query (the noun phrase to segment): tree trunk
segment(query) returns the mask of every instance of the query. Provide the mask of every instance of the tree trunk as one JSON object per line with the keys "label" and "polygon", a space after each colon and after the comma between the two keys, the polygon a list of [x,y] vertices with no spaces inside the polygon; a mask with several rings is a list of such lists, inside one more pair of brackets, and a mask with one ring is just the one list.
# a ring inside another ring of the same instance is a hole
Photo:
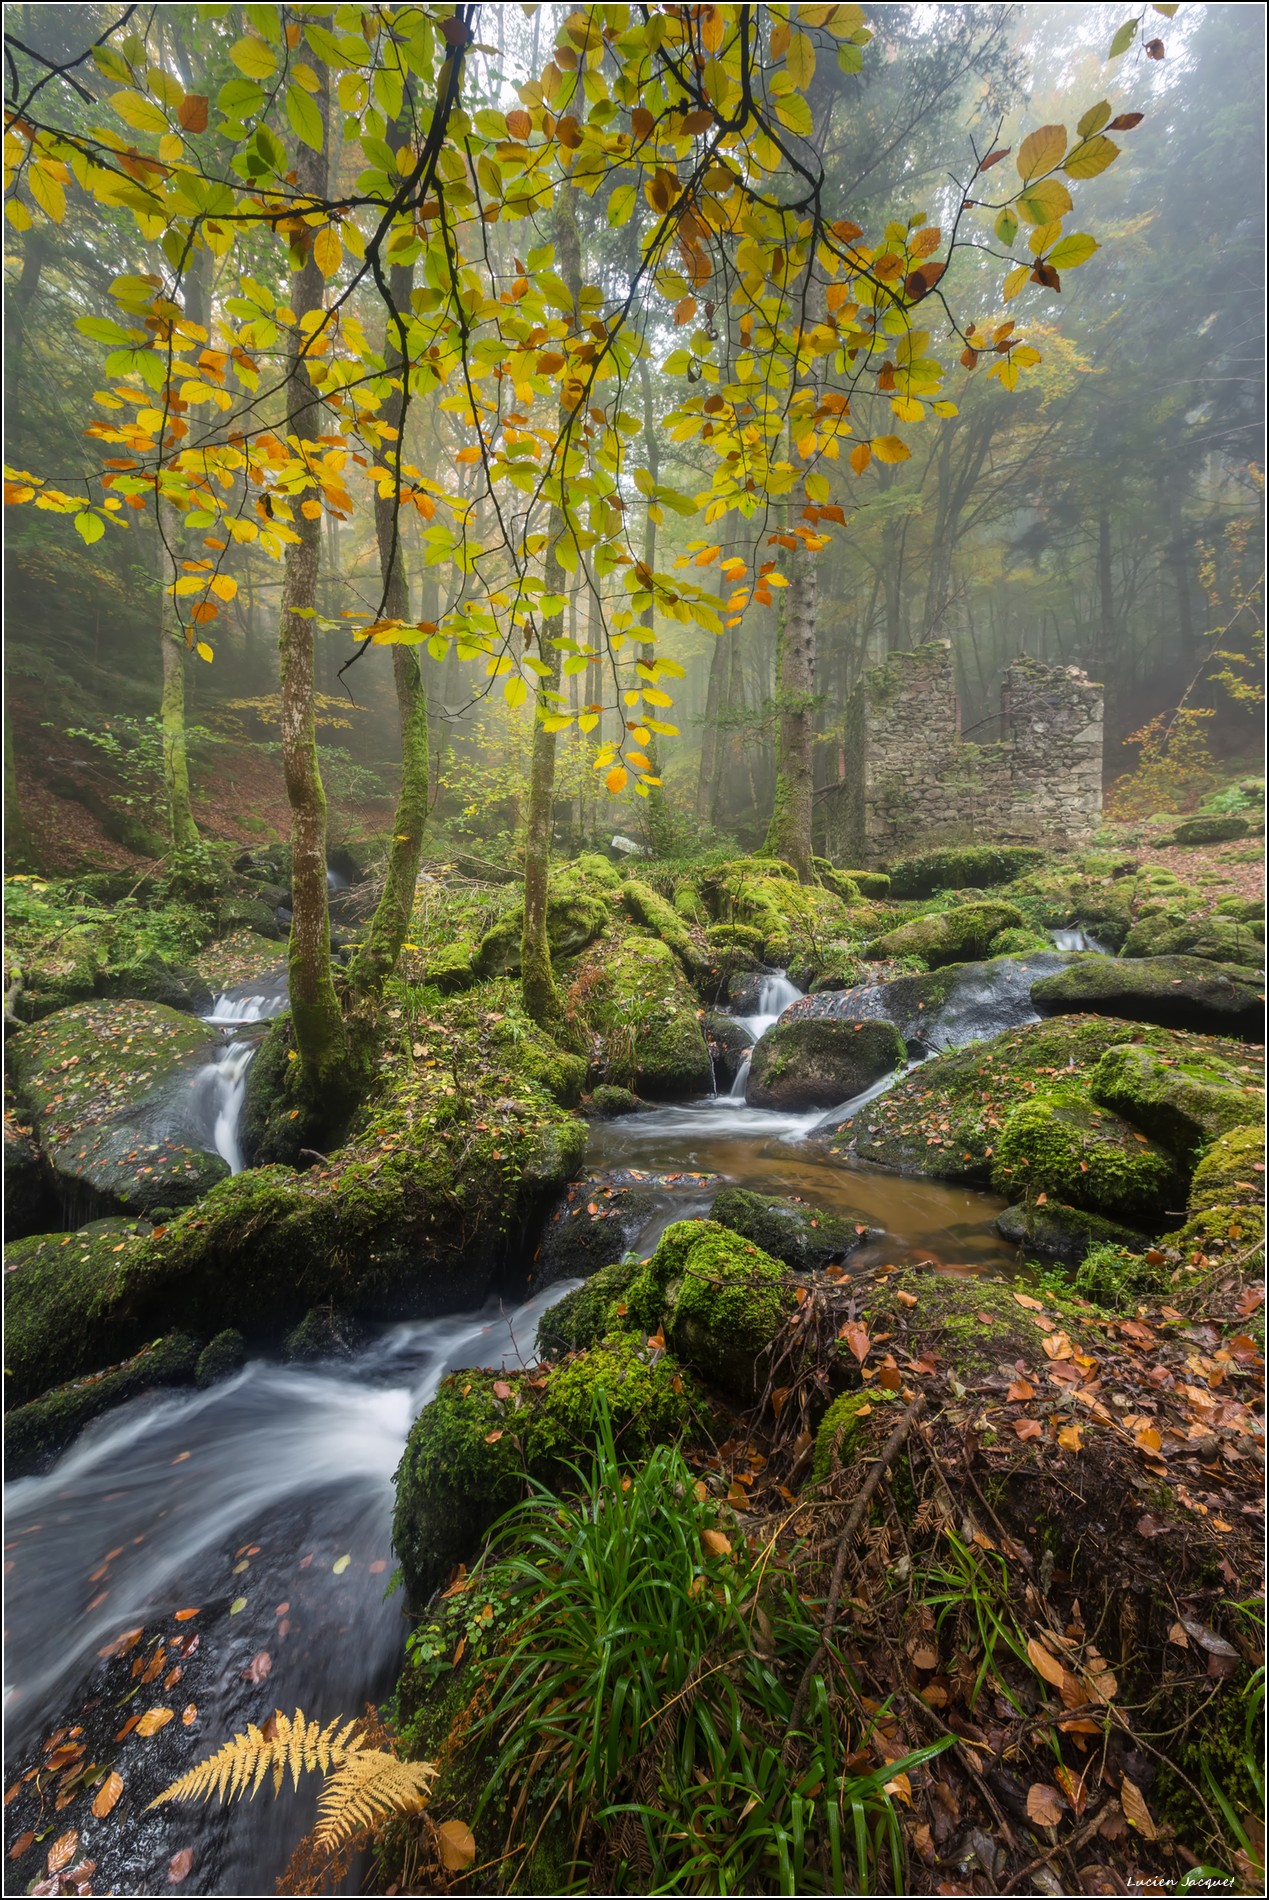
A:
{"label": "tree trunk", "polygon": [[[285,551],[279,638],[282,758],[292,818],[292,919],[288,958],[289,990],[294,1037],[300,1061],[302,1090],[310,1102],[327,1113],[346,1097],[352,1084],[345,1022],[332,979],[326,873],[326,804],[317,755],[314,707],[314,623],[320,565],[321,517],[308,518],[297,504],[293,527],[298,538]],[[293,278],[290,302],[296,316],[288,351],[286,432],[305,454],[321,430],[319,405],[303,354],[303,318],[323,306],[323,278],[309,248],[303,268]],[[324,196],[326,185],[325,139],[321,154],[298,142],[296,152],[296,192]],[[327,119],[328,96],[324,81],[317,98],[324,125]]]}
{"label": "tree trunk", "polygon": [[[172,844],[178,851],[199,845],[200,838],[192,810],[188,763],[185,709],[189,638],[179,623],[174,596],[165,585],[160,598],[161,691],[160,721],[163,777],[168,814],[168,828]],[[183,285],[185,318],[207,331],[209,327],[211,253],[198,247],[189,256]],[[161,559],[170,558],[173,582],[178,576],[187,541],[180,508],[172,506],[168,508],[167,545],[162,547]]]}
{"label": "tree trunk", "polygon": [[[417,647],[398,643],[391,648],[402,743],[401,779],[383,892],[362,945],[349,969],[350,986],[357,995],[377,998],[396,967],[409,931],[428,807],[429,779],[429,733],[426,689]],[[375,494],[375,522],[386,618],[406,621],[410,610],[400,531],[392,496]],[[402,453],[407,367],[401,349],[401,338],[392,313],[388,313],[385,357],[390,373],[400,372],[403,387],[392,392],[382,408],[383,421],[398,432],[395,452]],[[407,312],[413,280],[413,266],[393,266],[389,279],[389,292],[395,311]]]}
{"label": "tree trunk", "polygon": [[702,828],[713,823],[720,741],[718,726],[723,679],[730,656],[728,639],[719,637],[715,644],[708,676],[707,695],[704,715],[697,799],[697,821]]}
{"label": "tree trunk", "polygon": [[[667,855],[672,848],[672,831],[663,786],[658,783],[647,787],[646,833],[653,856]],[[642,390],[645,457],[649,475],[654,488],[659,481],[660,459],[653,409],[652,385],[647,356],[646,352],[638,357]],[[657,519],[650,499],[645,515],[643,565],[650,575],[655,572],[657,553]],[[652,778],[660,777],[659,754],[656,738],[651,736],[644,747]],[[641,623],[651,632],[655,631],[655,595],[641,616]],[[640,646],[640,659],[649,667],[655,659],[655,641]]]}
{"label": "tree trunk", "polygon": [[815,682],[817,594],[816,555],[800,541],[790,557],[790,570],[778,646],[777,696],[779,711],[775,793],[765,850],[793,866],[802,882],[812,882],[813,746],[813,703]]}
{"label": "tree trunk", "polygon": [[[526,1009],[535,1022],[548,1026],[559,1019],[560,1006],[552,971],[547,930],[548,885],[553,826],[556,736],[543,721],[554,708],[560,680],[560,653],[557,643],[563,635],[563,611],[540,624],[539,658],[549,670],[539,678],[531,760],[524,871],[524,911],[521,950],[522,991]],[[572,187],[562,186],[557,196],[554,223],[556,263],[573,301],[569,327],[575,330],[580,320],[580,242]],[[550,510],[543,586],[548,594],[562,595],[567,579],[557,551],[567,525],[563,508],[557,502]],[[563,488],[568,447],[562,440],[558,448],[556,475]],[[561,432],[568,419],[568,408],[562,403],[560,413]]]}

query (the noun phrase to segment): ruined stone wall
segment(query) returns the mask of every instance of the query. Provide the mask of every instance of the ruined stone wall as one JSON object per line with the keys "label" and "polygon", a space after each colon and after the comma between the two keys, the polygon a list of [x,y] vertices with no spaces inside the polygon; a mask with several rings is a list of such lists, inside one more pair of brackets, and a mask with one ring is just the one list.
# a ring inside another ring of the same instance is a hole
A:
{"label": "ruined stone wall", "polygon": [[862,678],[847,708],[847,776],[825,796],[825,853],[839,864],[867,868],[937,845],[975,841],[1077,843],[1088,839],[1100,821],[1102,765],[1102,689],[1076,668],[1052,667],[1024,656],[1006,671],[1002,692],[1002,740],[981,746],[962,741],[950,644],[940,640],[894,656]]}

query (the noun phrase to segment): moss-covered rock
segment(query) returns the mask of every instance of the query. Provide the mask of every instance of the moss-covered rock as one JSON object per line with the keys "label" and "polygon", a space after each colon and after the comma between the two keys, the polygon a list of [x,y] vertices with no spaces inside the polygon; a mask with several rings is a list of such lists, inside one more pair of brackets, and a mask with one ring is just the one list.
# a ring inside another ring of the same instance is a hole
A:
{"label": "moss-covered rock", "polygon": [[331,1305],[313,1306],[287,1335],[283,1343],[283,1356],[289,1363],[306,1364],[332,1359],[349,1360],[362,1342],[361,1329]]}
{"label": "moss-covered rock", "polygon": [[5,1088],[3,1158],[4,1230],[7,1237],[16,1240],[35,1234],[48,1233],[57,1223],[57,1201],[52,1174],[29,1127],[23,1123]]}
{"label": "moss-covered rock", "polygon": [[942,890],[984,889],[1010,882],[1043,863],[1045,855],[1040,849],[1021,846],[965,846],[938,850],[902,860],[893,866],[890,873],[890,895],[903,899],[926,897]]}
{"label": "moss-covered rock", "polygon": [[751,926],[736,924],[709,925],[705,933],[707,941],[713,949],[734,961],[735,953],[739,952],[749,959],[756,960],[761,957],[764,941],[763,932]]}
{"label": "moss-covered rock", "polygon": [[652,1280],[665,1288],[664,1328],[675,1349],[710,1384],[741,1399],[752,1400],[765,1372],[765,1355],[794,1302],[786,1268],[745,1238],[710,1221],[679,1223],[668,1229],[649,1265]]}
{"label": "moss-covered rock", "polygon": [[860,1424],[873,1412],[874,1402],[883,1402],[893,1396],[877,1387],[872,1393],[860,1390],[841,1393],[829,1407],[816,1432],[811,1474],[812,1483],[825,1484],[836,1468],[849,1462],[859,1437]]}
{"label": "moss-covered rock", "polygon": [[864,899],[876,901],[883,901],[892,894],[892,886],[889,874],[881,871],[850,868],[842,871],[841,875],[849,878]]}
{"label": "moss-covered rock", "polygon": [[1165,1043],[1157,1049],[1145,1041],[1124,1044],[1106,1051],[1092,1072],[1088,1089],[1094,1101],[1118,1113],[1178,1155],[1185,1156],[1208,1145],[1220,1134],[1253,1120],[1264,1119],[1264,1090],[1255,1086],[1263,1071],[1249,1062],[1231,1062],[1216,1052],[1193,1046],[1180,1060],[1173,1044]]}
{"label": "moss-covered rock", "polygon": [[796,1271],[807,1272],[845,1259],[857,1248],[879,1232],[861,1219],[832,1213],[800,1201],[764,1195],[735,1187],[722,1190],[710,1207],[710,1219],[746,1238],[770,1256]]}
{"label": "moss-covered rock", "polygon": [[919,956],[930,969],[984,957],[999,932],[1024,925],[1023,915],[1013,905],[989,900],[963,904],[944,913],[934,913],[912,919],[865,945],[864,956],[872,960]]}
{"label": "moss-covered rock", "polygon": [[1253,835],[1258,828],[1249,818],[1233,815],[1198,815],[1184,820],[1176,826],[1168,842],[1177,847],[1194,847],[1233,841]]}
{"label": "moss-covered rock", "polygon": [[229,1172],[224,1160],[197,1147],[182,1131],[183,1077],[191,1079],[200,1062],[208,1062],[217,1047],[204,1026],[162,1006],[130,1001],[82,1003],[14,1036],[7,1047],[18,1105],[28,1115],[66,1204],[92,1214],[189,1205]]}
{"label": "moss-covered rock", "polygon": [[548,1286],[559,1280],[589,1276],[623,1256],[651,1220],[659,1204],[655,1186],[592,1173],[567,1186],[547,1217],[533,1265],[534,1287]]}
{"label": "moss-covered rock", "polygon": [[712,962],[704,946],[694,938],[691,930],[674,907],[648,885],[636,879],[626,879],[621,886],[622,902],[634,921],[649,930],[672,950],[690,978],[701,979],[710,971]]}
{"label": "moss-covered rock", "polygon": [[858,903],[862,893],[859,885],[852,874],[838,870],[827,860],[817,858],[812,861],[815,873],[821,885],[848,906]]}
{"label": "moss-covered rock", "polygon": [[675,885],[673,899],[674,910],[686,923],[703,927],[709,923],[709,915],[694,884],[688,879],[681,879]]}
{"label": "moss-covered rock", "polygon": [[398,1471],[393,1537],[410,1602],[420,1607],[459,1562],[473,1558],[494,1520],[524,1492],[526,1477],[567,1486],[571,1466],[593,1447],[597,1396],[603,1393],[621,1454],[635,1460],[657,1443],[680,1437],[689,1422],[694,1395],[691,1381],[666,1353],[647,1347],[639,1337],[627,1331],[553,1368],[500,1373],[474,1370],[451,1375],[414,1423]]}
{"label": "moss-covered rock", "polygon": [[615,1261],[591,1273],[584,1283],[550,1307],[539,1324],[538,1347],[547,1357],[561,1356],[570,1351],[585,1350],[614,1333],[642,1326],[652,1333],[660,1321],[662,1294],[648,1275],[649,1305],[632,1310],[628,1297],[631,1286],[642,1275],[646,1275],[646,1264],[631,1259]]}
{"label": "moss-covered rock", "polygon": [[1184,1189],[1184,1179],[1173,1157],[1118,1117],[1094,1108],[1084,1094],[1058,1088],[1012,1110],[996,1142],[992,1170],[993,1185],[1003,1193],[1045,1194],[1110,1218],[1162,1223]]}
{"label": "moss-covered rock", "polygon": [[1265,960],[1263,932],[1252,925],[1213,915],[1188,915],[1181,909],[1168,907],[1139,917],[1125,938],[1122,951],[1124,958],[1202,958],[1218,964],[1237,966],[1252,971],[1263,971]]}
{"label": "moss-covered rock", "polygon": [[1002,956],[1021,957],[1048,953],[1052,948],[1052,943],[1047,935],[1029,927],[1010,927],[1001,931],[993,938],[989,947],[989,956],[993,958]]}
{"label": "moss-covered rock", "polygon": [[1055,1200],[1047,1200],[1043,1206],[1029,1200],[1014,1204],[999,1215],[995,1224],[1001,1235],[1029,1253],[1055,1259],[1071,1265],[1079,1265],[1091,1248],[1104,1246],[1139,1251],[1147,1244],[1139,1232],[1081,1208],[1076,1208]]}
{"label": "moss-covered rock", "polygon": [[1260,1206],[1264,1199],[1265,1140],[1263,1122],[1229,1128],[1215,1140],[1196,1168],[1191,1185],[1188,1207],[1193,1213],[1219,1206]]}
{"label": "moss-covered rock", "polygon": [[797,1113],[844,1103],[907,1062],[904,1042],[892,1024],[878,1020],[851,1022],[829,1017],[796,1016],[783,1018],[763,1036],[754,1050],[746,1088],[746,1101],[753,1106]]}
{"label": "moss-covered rock", "polygon": [[223,898],[217,908],[217,933],[222,936],[245,930],[265,938],[279,938],[285,933],[275,914],[275,908],[262,897],[239,895]]}
{"label": "moss-covered rock", "polygon": [[1264,1030],[1263,986],[1255,984],[1240,969],[1221,968],[1196,957],[1180,956],[1122,959],[1080,955],[1063,969],[1038,980],[1032,987],[1031,998],[1039,1014],[1094,1013],[1212,1034],[1263,1040]]}
{"label": "moss-covered rock", "polygon": [[751,1035],[746,1026],[735,1018],[716,1012],[710,1012],[703,1017],[702,1024],[713,1066],[714,1087],[719,1092],[727,1092],[735,1080],[746,1056],[753,1045]]}
{"label": "moss-covered rock", "polygon": [[579,964],[566,1002],[567,1015],[577,1028],[602,1038],[608,1080],[650,1099],[672,1099],[709,1091],[711,1080],[710,1056],[701,1027],[699,1006],[670,949],[656,938],[608,933]]}
{"label": "moss-covered rock", "polygon": [[755,859],[734,861],[709,872],[702,880],[702,891],[719,924],[744,927],[759,934],[762,954],[769,965],[786,968],[796,955],[807,959],[825,946],[849,935],[851,923],[848,907],[839,894],[823,885],[799,885],[791,867],[774,860]]}
{"label": "moss-covered rock", "polygon": [[610,1084],[602,1084],[594,1089],[588,1099],[590,1112],[602,1119],[614,1119],[643,1110],[648,1106],[630,1090]]}
{"label": "moss-covered rock", "polygon": [[207,1388],[232,1375],[245,1364],[246,1346],[242,1334],[235,1329],[226,1328],[214,1336],[200,1354],[195,1367],[195,1383],[201,1388]]}
{"label": "moss-covered rock", "polygon": [[27,1474],[66,1448],[91,1419],[148,1390],[191,1382],[199,1359],[199,1345],[182,1334],[163,1336],[126,1361],[86,1378],[68,1382],[7,1413],[4,1423],[4,1448],[7,1477],[17,1478]]}
{"label": "moss-covered rock", "polygon": [[[547,938],[553,960],[571,957],[594,941],[609,923],[620,887],[620,877],[612,866],[597,856],[587,855],[554,868],[549,881],[547,912]],[[483,937],[471,961],[480,978],[519,973],[523,915],[522,904],[511,911]]]}

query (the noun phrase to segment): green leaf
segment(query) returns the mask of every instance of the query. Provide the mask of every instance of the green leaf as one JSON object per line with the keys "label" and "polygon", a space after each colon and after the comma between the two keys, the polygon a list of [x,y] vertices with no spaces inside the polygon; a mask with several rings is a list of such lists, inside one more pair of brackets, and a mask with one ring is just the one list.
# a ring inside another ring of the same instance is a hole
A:
{"label": "green leaf", "polygon": [[104,533],[104,524],[100,516],[91,511],[85,511],[75,516],[75,527],[86,544],[90,545],[96,542]]}
{"label": "green leaf", "polygon": [[1116,32],[1110,46],[1108,58],[1113,59],[1120,57],[1133,43],[1136,37],[1140,21],[1140,15],[1123,23]]}
{"label": "green leaf", "polygon": [[293,82],[286,89],[285,108],[288,121],[297,138],[314,151],[321,151],[323,141],[323,124],[320,110],[308,93]]}
{"label": "green leaf", "polygon": [[116,347],[130,345],[134,340],[125,329],[111,320],[92,316],[76,319],[76,328],[82,334],[94,340],[108,343]]}
{"label": "green leaf", "polygon": [[1120,147],[1112,140],[1100,134],[1083,141],[1072,150],[1065,163],[1064,169],[1068,177],[1083,179],[1098,175],[1110,165],[1120,153]]}
{"label": "green leaf", "polygon": [[266,81],[276,73],[278,62],[276,53],[262,40],[253,36],[246,36],[230,48],[230,59],[246,77]]}
{"label": "green leaf", "polygon": [[994,232],[999,241],[1007,247],[1012,246],[1019,229],[1018,217],[1010,207],[1004,207],[995,221]]}
{"label": "green leaf", "polygon": [[814,129],[810,106],[804,96],[794,93],[777,100],[775,108],[777,117],[783,125],[796,134],[805,137],[810,137]]}
{"label": "green leaf", "polygon": [[1060,240],[1044,260],[1058,269],[1076,268],[1085,262],[1100,248],[1095,238],[1086,233],[1073,233]]}
{"label": "green leaf", "polygon": [[610,196],[607,208],[607,220],[610,226],[615,227],[623,224],[628,220],[633,209],[638,195],[637,186],[632,184],[616,186]]}
{"label": "green leaf", "polygon": [[1080,138],[1088,137],[1100,131],[1109,121],[1112,115],[1112,107],[1108,101],[1103,100],[1088,110],[1078,122],[1077,130]]}
{"label": "green leaf", "polygon": [[228,117],[241,120],[253,114],[264,102],[266,94],[263,88],[255,82],[243,79],[227,81],[221,88],[217,102],[219,110]]}

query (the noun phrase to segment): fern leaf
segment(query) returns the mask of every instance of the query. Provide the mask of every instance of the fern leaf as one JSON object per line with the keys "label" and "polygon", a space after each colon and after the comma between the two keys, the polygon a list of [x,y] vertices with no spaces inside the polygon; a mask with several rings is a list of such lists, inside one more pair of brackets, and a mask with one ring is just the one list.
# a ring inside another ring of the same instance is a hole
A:
{"label": "fern leaf", "polygon": [[232,1802],[245,1792],[253,1796],[271,1770],[275,1795],[280,1791],[285,1772],[290,1768],[298,1789],[300,1770],[314,1766],[339,1768],[355,1745],[356,1721],[346,1723],[337,1735],[338,1717],[324,1728],[320,1723],[308,1720],[298,1708],[292,1718],[276,1710],[271,1739],[252,1723],[159,1793],[148,1806],[155,1807],[170,1801],[215,1798]]}
{"label": "fern leaf", "polygon": [[342,1764],[327,1779],[319,1800],[319,1820],[313,1838],[318,1849],[334,1849],[344,1844],[356,1833],[391,1814],[415,1812],[424,1807],[437,1770],[432,1762],[402,1761],[383,1751],[366,1749],[349,1751]]}

